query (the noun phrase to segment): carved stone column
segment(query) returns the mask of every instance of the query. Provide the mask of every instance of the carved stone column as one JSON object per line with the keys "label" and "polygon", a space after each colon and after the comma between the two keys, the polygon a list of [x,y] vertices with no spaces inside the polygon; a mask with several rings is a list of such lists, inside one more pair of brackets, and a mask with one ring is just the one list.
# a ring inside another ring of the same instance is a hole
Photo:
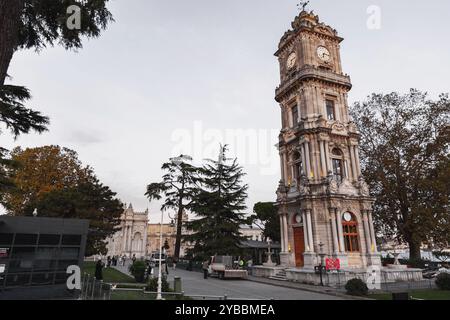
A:
{"label": "carved stone column", "polygon": [[287,219],[288,215],[287,213],[284,213],[283,220],[284,218],[284,224],[283,222],[284,230],[284,236],[285,248],[285,252],[289,252],[289,245],[288,228],[288,223]]}
{"label": "carved stone column", "polygon": [[339,241],[340,251],[341,253],[345,253],[345,247],[343,233],[342,220],[342,216],[337,210],[336,212],[337,228]]}
{"label": "carved stone column", "polygon": [[286,248],[284,237],[285,232],[284,227],[284,221],[283,216],[281,213],[279,216],[280,220],[280,224],[281,238],[281,252],[285,252],[287,251]]}
{"label": "carved stone column", "polygon": [[311,250],[308,237],[307,220],[305,210],[302,211],[303,230],[303,231],[305,247],[305,252],[310,252]]}
{"label": "carved stone column", "polygon": [[367,212],[365,209],[364,211],[362,211],[363,224],[364,228],[364,232],[366,247],[366,251],[369,255],[371,252],[371,235],[370,235],[368,219]]}
{"label": "carved stone column", "polygon": [[373,222],[372,211],[369,210],[368,212],[369,226],[372,242],[374,249],[373,253],[377,253],[376,236],[374,230],[374,226]]}
{"label": "carved stone column", "polygon": [[311,210],[309,209],[306,210],[307,225],[308,237],[308,241],[310,248],[310,252],[315,252],[313,235],[311,215]]}
{"label": "carved stone column", "polygon": [[329,208],[329,210],[331,218],[330,218],[332,233],[333,243],[333,247],[334,251],[332,251],[336,254],[339,253],[339,246],[337,230],[336,221],[336,209],[334,208]]}
{"label": "carved stone column", "polygon": [[311,156],[310,151],[309,142],[305,140],[304,144],[305,148],[306,167],[307,170],[306,175],[309,181],[310,178],[311,180],[311,172],[312,174],[311,166]]}

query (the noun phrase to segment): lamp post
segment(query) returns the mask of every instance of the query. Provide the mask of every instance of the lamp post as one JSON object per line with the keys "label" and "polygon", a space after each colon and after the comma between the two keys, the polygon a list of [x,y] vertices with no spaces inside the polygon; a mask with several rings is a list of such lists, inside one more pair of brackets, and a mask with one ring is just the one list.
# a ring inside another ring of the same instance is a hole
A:
{"label": "lamp post", "polygon": [[320,281],[320,285],[323,286],[324,286],[323,281],[323,274],[322,276],[324,265],[324,258],[326,254],[323,251],[323,247],[324,245],[321,241],[319,244],[319,255],[321,260],[320,263],[319,267]]}
{"label": "lamp post", "polygon": [[161,209],[160,233],[160,241],[159,260],[159,264],[158,279],[157,298],[155,299],[159,300],[163,300],[162,295],[162,247],[163,247],[162,243],[163,223],[163,212]]}

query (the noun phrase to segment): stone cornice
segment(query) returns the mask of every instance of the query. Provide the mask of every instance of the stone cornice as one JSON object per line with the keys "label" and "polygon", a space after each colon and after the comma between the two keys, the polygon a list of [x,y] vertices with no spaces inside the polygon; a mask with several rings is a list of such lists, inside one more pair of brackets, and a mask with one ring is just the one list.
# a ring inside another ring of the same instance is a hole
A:
{"label": "stone cornice", "polygon": [[299,89],[300,84],[309,80],[314,80],[324,82],[332,85],[341,86],[349,90],[352,88],[351,80],[348,75],[343,75],[339,74],[326,70],[322,70],[316,67],[312,66],[305,66],[296,72],[287,80],[282,83],[276,90],[276,95],[275,100],[280,103],[282,102],[283,98],[287,95],[293,90]]}

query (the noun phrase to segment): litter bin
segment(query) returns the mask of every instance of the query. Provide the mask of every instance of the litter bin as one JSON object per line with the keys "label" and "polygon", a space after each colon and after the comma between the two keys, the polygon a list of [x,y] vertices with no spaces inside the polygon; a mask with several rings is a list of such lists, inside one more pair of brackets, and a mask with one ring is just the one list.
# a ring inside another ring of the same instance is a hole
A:
{"label": "litter bin", "polygon": [[181,278],[179,277],[174,277],[174,291],[177,293],[181,293],[182,291],[182,285]]}

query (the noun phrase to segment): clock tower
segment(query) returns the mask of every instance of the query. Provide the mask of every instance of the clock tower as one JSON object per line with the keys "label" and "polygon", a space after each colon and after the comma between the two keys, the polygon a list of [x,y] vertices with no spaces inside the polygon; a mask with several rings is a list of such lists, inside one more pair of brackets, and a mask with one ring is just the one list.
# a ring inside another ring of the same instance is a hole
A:
{"label": "clock tower", "polygon": [[373,200],[369,195],[368,187],[361,175],[359,152],[359,133],[354,123],[350,120],[347,96],[352,87],[350,77],[343,73],[340,55],[340,45],[343,40],[333,28],[319,21],[319,17],[313,13],[303,10],[292,23],[292,29],[288,30],[281,39],[278,50],[275,54],[280,64],[280,85],[276,90],[276,100],[280,105],[282,129],[280,134],[278,147],[281,161],[281,179],[277,194],[277,204],[281,225],[281,241],[282,245],[281,266],[311,270],[320,263],[319,253],[323,253],[330,258],[338,258],[343,269],[364,269],[371,265],[380,265],[380,256],[377,251],[375,235],[372,218],[372,206]]}

